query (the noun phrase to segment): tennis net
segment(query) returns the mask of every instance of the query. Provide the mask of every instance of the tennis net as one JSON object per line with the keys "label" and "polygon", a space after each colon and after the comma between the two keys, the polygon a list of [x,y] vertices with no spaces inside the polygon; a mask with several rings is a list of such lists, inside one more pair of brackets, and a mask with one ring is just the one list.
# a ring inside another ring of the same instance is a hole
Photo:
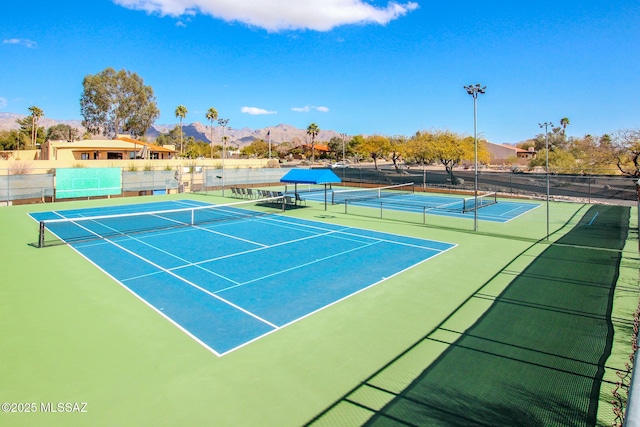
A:
{"label": "tennis net", "polygon": [[56,244],[73,243],[101,239],[106,239],[146,232],[183,227],[189,227],[202,224],[224,221],[243,219],[274,213],[285,209],[285,197],[274,197],[217,205],[211,205],[165,210],[93,216],[42,220],[39,224],[39,233],[37,247],[51,246]]}
{"label": "tennis net", "polygon": [[492,192],[483,195],[479,195],[476,199],[476,197],[465,198],[463,201],[463,213],[473,211],[487,206],[492,205],[497,203],[497,192]]}
{"label": "tennis net", "polygon": [[388,186],[372,188],[332,191],[332,204],[339,204],[356,200],[364,200],[375,199],[385,197],[397,196],[412,193],[414,192],[414,182],[409,183]]}

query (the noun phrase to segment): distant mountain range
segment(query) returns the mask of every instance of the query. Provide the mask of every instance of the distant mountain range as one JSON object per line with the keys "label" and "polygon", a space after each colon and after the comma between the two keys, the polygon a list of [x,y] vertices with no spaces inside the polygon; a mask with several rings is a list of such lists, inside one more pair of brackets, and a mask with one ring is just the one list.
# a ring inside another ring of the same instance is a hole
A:
{"label": "distant mountain range", "polygon": [[[303,143],[311,138],[307,135],[306,129],[300,129],[285,123],[260,129],[241,128],[243,129],[228,128],[224,130],[225,135],[229,137],[229,142],[240,147],[247,145],[257,139],[269,140],[269,133],[273,143],[291,142],[298,143]],[[213,138],[214,143],[220,143],[224,131],[221,126],[214,126],[212,135],[210,126],[195,122],[190,124],[183,124],[183,134],[187,137],[192,136],[197,140],[208,142]],[[40,119],[39,126],[46,128],[60,124],[64,124],[79,129],[81,135],[85,130],[80,120],[62,120],[52,119],[45,116]],[[16,124],[16,119],[23,119],[25,115],[0,112],[0,130],[18,129],[20,125]],[[167,133],[178,124],[155,124],[147,133],[147,139],[151,141],[162,133]],[[329,130],[321,130],[314,140],[318,142],[327,142],[334,137],[340,138],[342,134]],[[101,136],[95,136],[96,140]]]}

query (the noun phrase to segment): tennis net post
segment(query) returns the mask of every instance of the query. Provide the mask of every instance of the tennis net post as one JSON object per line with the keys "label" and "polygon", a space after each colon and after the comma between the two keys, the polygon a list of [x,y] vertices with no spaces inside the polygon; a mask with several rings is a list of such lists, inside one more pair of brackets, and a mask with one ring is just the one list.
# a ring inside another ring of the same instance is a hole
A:
{"label": "tennis net post", "polygon": [[405,194],[415,192],[414,183],[410,181],[410,183],[399,184],[387,186],[361,189],[345,190],[337,190],[332,192],[332,198],[331,202],[333,205],[356,200],[368,200]]}
{"label": "tennis net post", "polygon": [[44,247],[45,239],[45,222],[40,220],[39,225],[39,231],[38,242],[37,247],[40,248]]}
{"label": "tennis net post", "polygon": [[470,212],[487,206],[492,205],[497,203],[497,192],[492,192],[477,197],[477,204],[476,201],[476,197],[465,198],[463,201],[463,213]]}

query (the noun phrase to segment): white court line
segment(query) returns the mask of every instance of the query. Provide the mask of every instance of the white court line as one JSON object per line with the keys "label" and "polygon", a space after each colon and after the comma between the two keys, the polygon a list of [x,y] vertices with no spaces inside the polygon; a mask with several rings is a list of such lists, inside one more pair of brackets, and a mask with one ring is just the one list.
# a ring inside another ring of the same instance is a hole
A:
{"label": "white court line", "polygon": [[[244,347],[284,328],[300,321],[366,290],[371,288],[387,280],[448,251],[458,245],[453,245],[449,248],[444,250],[440,250],[435,254],[423,260],[378,281],[355,291],[326,305],[319,308],[278,327],[273,325],[271,330],[226,351],[222,352],[218,352],[158,308],[137,294],[90,259],[72,245],[73,250],[74,250],[104,273],[153,310],[169,321],[172,324],[206,349],[218,357],[221,357]],[[148,263],[149,261],[139,256],[132,254]],[[168,272],[182,281],[184,279],[174,275],[170,272]],[[227,301],[222,298],[212,295],[222,301]],[[108,241],[118,247],[114,242]],[[206,294],[211,294],[205,290]],[[199,286],[194,285],[197,289]],[[121,248],[128,252],[125,248]]]}
{"label": "white court line", "polygon": [[[108,238],[103,238],[103,240],[134,256],[168,274],[201,291],[213,297],[262,322],[274,328],[277,328],[277,326],[249,311],[207,290],[179,275],[130,250]],[[91,230],[86,230],[94,234]],[[139,239],[133,238],[135,240],[140,241]],[[110,226],[105,228],[111,228]],[[185,260],[183,261],[187,262],[189,261]],[[126,280],[131,280],[130,278]],[[153,247],[156,249],[160,249]],[[233,283],[233,281],[229,280]]]}
{"label": "white court line", "polygon": [[[239,284],[239,283],[228,277],[222,275],[218,273],[205,268],[198,264],[204,263],[209,261],[201,261],[194,263],[190,261],[177,256],[165,251],[155,246],[136,238],[131,237],[132,240],[135,240],[151,248],[167,254],[179,260],[184,262],[185,264],[178,266],[166,269],[168,271],[177,271],[189,267],[195,267],[208,273],[218,277],[226,281],[230,282],[234,284]],[[155,272],[142,275],[134,276],[121,280],[122,282],[126,282],[142,278],[149,277],[159,274],[163,272]],[[229,256],[234,256],[237,254],[233,254]]]}
{"label": "white court line", "polygon": [[242,312],[254,318],[259,321],[264,323],[273,328],[277,328],[276,325],[241,307],[205,289],[181,276],[143,257],[114,242],[109,239],[104,239],[109,243],[134,256],[160,270],[195,288]]}
{"label": "white court line", "polygon": [[59,211],[50,211],[54,214],[58,216],[62,219],[66,219],[66,217],[58,212]]}
{"label": "white court line", "polygon": [[183,200],[176,200],[172,201],[179,205],[184,205],[187,207],[194,207],[205,206],[209,204],[205,202],[198,202],[193,200],[187,199]]}
{"label": "white court line", "polygon": [[[234,285],[215,291],[217,293],[240,286],[278,274],[282,273],[283,271],[265,276],[242,283],[236,281],[226,276],[203,267],[202,264],[219,260],[231,258],[242,255],[302,241],[316,238],[329,236],[334,234],[339,234],[342,230],[333,230],[322,234],[317,234],[283,242],[273,245],[265,245],[243,239],[238,239],[260,246],[260,247],[248,250],[225,255],[196,262],[192,262],[173,254],[133,236],[125,236],[128,238],[136,241],[146,246],[184,262],[182,265],[166,269],[162,268],[165,271],[169,271],[173,272],[190,267],[195,267],[233,284]],[[315,261],[316,262],[327,259],[381,242],[381,239],[367,238],[370,240],[376,240],[372,243],[366,244],[357,248],[332,255]],[[159,273],[151,273],[122,279],[122,283],[144,277],[150,277]],[[313,264],[315,262],[309,262],[296,267],[291,268],[284,271],[290,271],[294,269]],[[362,240],[346,239],[338,235],[335,237],[363,244]],[[135,255],[153,265],[156,264],[141,256]],[[108,239],[103,239],[119,247],[123,247]],[[213,233],[220,234],[226,237],[233,237],[222,233]],[[125,250],[133,254],[130,250],[124,249]]]}
{"label": "white court line", "polygon": [[[345,227],[334,231],[336,232],[347,235],[376,240],[382,240],[391,243],[420,248],[440,251],[441,249],[428,246],[422,246],[385,239],[364,235],[360,235],[355,232],[347,232],[347,230],[360,230],[364,232],[370,232],[378,234],[393,236],[399,236],[421,241],[428,242],[442,243],[443,244],[451,245],[451,243],[430,239],[426,239],[410,236],[400,235],[379,231],[354,227],[345,226]],[[275,221],[302,227],[315,228],[320,230],[331,231],[331,229],[327,228],[294,222],[287,221],[283,219],[275,219],[272,217],[267,218],[262,218],[271,221]]]}
{"label": "white court line", "polygon": [[[332,230],[324,229],[326,232],[283,242],[271,246],[262,245],[258,248],[226,255],[205,260],[194,263],[172,254],[133,236],[126,236],[156,250],[169,255],[185,263],[186,264],[168,269],[158,266],[162,271],[171,272],[175,276],[180,278],[182,277],[172,272],[193,266],[199,268],[224,280],[234,284],[235,285],[216,291],[216,293],[231,289],[270,277],[310,265],[318,262],[361,249],[383,242],[421,249],[436,251],[441,252],[442,249],[417,245],[369,236],[360,235],[356,233],[345,231],[352,228],[347,227],[336,230]],[[350,239],[346,239],[363,245],[353,249],[330,255],[326,257],[278,272],[257,278],[251,280],[243,283],[238,282],[228,277],[205,268],[201,264],[234,257],[263,250],[277,247],[312,239],[334,235],[334,237],[341,238],[340,234],[374,241],[368,244],[360,240]],[[149,260],[141,256],[136,254],[108,239],[104,239],[111,243],[155,266],[157,265]],[[229,237],[227,234],[211,231],[213,233]],[[257,245],[261,245],[256,242],[252,242],[244,239],[239,239]],[[296,224],[286,221],[278,221],[291,225]],[[123,281],[127,281],[135,279],[137,277],[132,277]],[[213,295],[213,293],[203,289],[203,291]],[[186,283],[192,283],[187,280],[183,279]],[[314,228],[323,229],[320,227],[312,227]]]}
{"label": "white court line", "polygon": [[222,236],[236,240],[241,241],[252,244],[262,247],[269,247],[268,245],[253,241],[228,234],[222,232],[199,226],[195,226],[193,227],[213,234],[214,234]]}
{"label": "white court line", "polygon": [[[285,221],[281,221],[275,220],[272,218],[280,215],[271,215],[269,216],[261,216],[256,217],[248,218],[248,222],[274,223],[276,224],[270,224],[282,228],[295,230],[299,232],[304,232],[311,233],[312,231],[305,230],[300,226],[294,227],[288,226],[295,223]],[[280,222],[284,224],[288,224],[286,226],[279,223]],[[323,228],[320,230],[324,231],[327,230]]]}
{"label": "white court line", "polygon": [[173,319],[158,308],[143,298],[128,287],[120,280],[116,278],[84,254],[74,246],[70,245],[73,250],[103,273],[114,281],[132,295],[168,321],[188,336],[201,345],[206,349],[218,357],[220,357],[227,353],[219,353]]}
{"label": "white court line", "polygon": [[[148,243],[143,240],[132,235],[122,235],[130,240],[134,240],[142,244],[160,252],[168,255],[184,263],[184,265],[171,268],[172,269],[165,269],[161,267],[163,271],[171,271],[192,266],[194,266],[232,283],[237,284],[238,282],[202,267],[198,264],[207,261],[202,261],[197,263],[187,260]],[[109,239],[104,238],[100,240],[100,244],[103,244],[103,240],[127,251],[137,256],[150,264],[155,265],[155,263],[124,248],[120,245],[118,245]],[[158,274],[160,272],[154,273],[130,277],[126,279],[122,279],[123,282],[134,280],[139,278],[148,277]],[[185,232],[187,230],[182,228],[181,232]],[[90,246],[89,244],[82,247]],[[107,228],[113,228],[105,226]],[[97,246],[97,244],[91,246]]]}
{"label": "white court line", "polygon": [[361,245],[362,246],[348,250],[333,254],[308,262],[273,273],[256,278],[253,279],[234,286],[219,290],[218,292],[222,292],[259,281],[267,278],[276,276],[285,273],[299,269],[333,258],[349,253],[361,250],[362,249],[381,243],[381,241]]}
{"label": "white court line", "polygon": [[[452,245],[451,247],[445,250],[441,250],[437,253],[391,275],[351,293],[328,304],[295,319],[279,327],[280,330],[287,327],[328,308],[369,289],[387,280],[403,273],[408,270],[426,262],[456,247],[458,245]],[[272,330],[223,353],[219,356],[223,356],[248,345],[264,337],[276,332],[278,330]]]}
{"label": "white court line", "polygon": [[[184,265],[171,268],[171,270],[176,270],[187,267],[224,259],[257,251],[267,249],[318,237],[339,233],[350,228],[346,227],[338,230],[333,230],[317,228],[326,232],[314,234],[296,239],[290,240],[272,245],[267,245],[245,239],[240,238],[199,226],[192,226],[164,231],[154,232],[150,229],[150,233],[154,233],[149,237],[165,236],[171,234],[176,234],[188,232],[192,228],[196,228],[219,235],[235,239],[259,246],[260,247],[256,248],[212,258],[196,262],[189,261],[151,244],[140,238],[130,235],[123,234],[117,237],[124,237],[129,238],[173,257],[185,263]],[[102,237],[97,233],[85,228],[90,233],[101,239],[94,244],[87,244],[83,246],[97,245],[102,244],[102,240],[109,240],[106,238]],[[346,239],[340,236],[335,237],[360,243],[360,241],[352,239]],[[118,230],[109,227],[104,224],[98,223],[106,228],[119,232]],[[371,240],[375,239],[367,236],[359,236]],[[293,229],[297,229],[294,227],[287,227]],[[275,225],[281,226],[279,223]],[[252,219],[247,220],[252,222]]]}
{"label": "white court line", "polygon": [[514,208],[501,213],[498,215],[496,216],[500,217],[505,216],[511,214],[511,213],[522,209],[522,206],[516,206]]}
{"label": "white court line", "polygon": [[[281,243],[263,248],[257,248],[243,253],[252,252],[256,251],[284,245],[291,243],[319,237],[332,235],[333,237],[345,239],[345,236],[353,236],[359,239],[346,239],[351,241],[354,240],[359,243],[365,243],[362,239],[373,240],[373,242],[342,253],[359,250],[380,243],[385,242],[424,249],[430,249],[435,251],[435,254],[409,267],[390,276],[392,277],[447,251],[456,246],[455,244],[446,249],[439,249],[399,242],[387,239],[382,239],[377,237],[357,234],[356,230],[361,230],[379,235],[386,235],[393,236],[393,234],[372,230],[362,229],[351,227],[343,227],[336,229],[331,229],[310,224],[306,221],[302,222],[298,222],[286,221],[281,215],[272,215],[274,216],[252,218],[249,220],[270,223],[276,226],[294,229],[298,231],[314,230],[316,233],[319,229],[322,233],[313,235]],[[217,352],[195,336],[171,318],[127,287],[121,280],[116,279],[76,249],[75,250],[106,274],[117,282],[135,296],[164,317],[197,342],[217,356],[221,356],[230,353],[280,329],[314,314],[322,310],[380,283],[388,278],[388,277],[354,292],[302,316],[293,320],[286,324],[279,327],[259,317],[208,291],[170,271],[159,266],[147,259],[130,251],[114,242],[109,239],[102,239],[103,241],[113,245],[148,263],[199,290],[255,318],[260,321],[263,321],[273,329],[265,333],[222,353]],[[432,240],[400,235],[398,236],[427,242]],[[159,249],[139,239],[134,239],[152,248]],[[190,228],[183,228],[172,232],[184,232]],[[272,275],[268,275],[251,281],[261,280]],[[303,267],[299,266],[288,269],[288,271]],[[336,254],[324,258],[331,258],[341,254]],[[233,256],[243,254],[237,253],[229,256]],[[216,258],[220,259],[228,257],[226,256]],[[169,253],[180,260],[181,258]],[[280,274],[285,271],[282,271],[274,274]],[[156,233],[156,235],[163,234],[168,233]],[[313,262],[304,264],[307,265],[312,264]],[[214,273],[206,269],[208,273]],[[346,232],[351,229],[353,232]],[[93,234],[97,234],[87,230]]]}
{"label": "white court line", "polygon": [[[296,239],[286,241],[267,246],[256,248],[217,257],[197,262],[191,265],[197,265],[205,263],[234,257],[236,256],[265,250],[303,241],[321,237],[325,237],[340,232],[337,230],[333,231],[329,231],[324,233],[307,236]],[[177,269],[188,267],[189,266],[184,266],[180,267],[174,268]]]}
{"label": "white court line", "polygon": [[[221,292],[251,283],[269,277],[299,268],[310,265],[317,262],[337,256],[381,242],[383,240],[370,238],[368,240],[376,240],[368,244],[364,242],[352,239],[345,239],[339,235],[340,230],[332,230],[325,233],[313,235],[278,243],[273,245],[261,245],[261,247],[208,259],[193,263],[185,260],[186,264],[168,269],[168,271],[178,271],[185,268],[192,267],[196,267],[208,273],[218,277],[226,281],[234,284],[234,285],[215,291],[215,293]],[[323,258],[281,271],[257,278],[241,283],[219,273],[208,269],[202,266],[202,264],[221,260],[278,247],[307,240],[323,237],[333,236],[338,238],[362,244],[360,247],[334,254]],[[149,245],[144,242],[140,242],[152,248],[156,248],[152,245]],[[131,280],[134,278],[130,278],[126,280]]]}
{"label": "white court line", "polygon": [[[541,204],[521,204],[518,209],[523,209],[523,208],[527,207],[527,210],[524,211],[518,215],[515,216],[510,218],[503,222],[503,223],[507,223],[520,217],[542,206]],[[533,208],[528,208],[531,206]]]}

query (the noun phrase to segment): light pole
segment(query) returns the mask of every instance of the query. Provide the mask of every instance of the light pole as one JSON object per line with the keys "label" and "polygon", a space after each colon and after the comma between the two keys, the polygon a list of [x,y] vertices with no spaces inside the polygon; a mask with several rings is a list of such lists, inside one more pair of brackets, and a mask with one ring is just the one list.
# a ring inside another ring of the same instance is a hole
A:
{"label": "light pole", "polygon": [[211,118],[210,141],[210,156],[213,161],[214,155],[214,125],[215,119],[213,118]]}
{"label": "light pole", "polygon": [[423,147],[423,139],[421,136],[419,140],[420,142],[420,151],[421,163],[423,175],[423,183],[422,187],[424,192],[426,189],[426,173],[425,164],[424,159],[425,161],[425,155]]}
{"label": "light pole", "polygon": [[346,166],[345,152],[346,138],[346,133],[343,133],[341,134],[343,146],[342,149],[342,160],[344,165]]}
{"label": "light pole", "polygon": [[545,142],[546,158],[545,162],[546,180],[546,225],[547,229],[546,236],[546,240],[549,240],[549,202],[550,194],[549,171],[549,158],[548,135],[548,128],[549,126],[553,127],[553,124],[550,122],[545,122],[543,123],[539,123],[539,127],[545,129]]}
{"label": "light pole", "polygon": [[479,94],[484,94],[487,86],[482,86],[479,84],[474,85],[464,86],[464,88],[468,94],[472,96],[474,101],[474,231],[477,231],[478,225],[478,217],[477,212],[478,208],[477,204],[478,192],[478,151],[477,128],[477,98]]}
{"label": "light pole", "polygon": [[227,123],[228,125],[229,119],[219,119],[218,122],[219,125],[222,126],[223,130],[223,138],[222,136],[223,142],[223,151],[222,155],[223,161],[223,168],[224,166],[224,159],[226,156],[225,149],[226,143],[225,145],[224,140],[225,136],[226,128]]}
{"label": "light pole", "polygon": [[220,119],[219,118],[218,123],[223,129],[223,134],[222,139],[223,143],[222,160],[222,196],[224,197],[225,174],[225,160],[226,154],[225,150],[226,146],[226,134],[225,136],[226,128],[227,123],[228,125],[229,119]]}

